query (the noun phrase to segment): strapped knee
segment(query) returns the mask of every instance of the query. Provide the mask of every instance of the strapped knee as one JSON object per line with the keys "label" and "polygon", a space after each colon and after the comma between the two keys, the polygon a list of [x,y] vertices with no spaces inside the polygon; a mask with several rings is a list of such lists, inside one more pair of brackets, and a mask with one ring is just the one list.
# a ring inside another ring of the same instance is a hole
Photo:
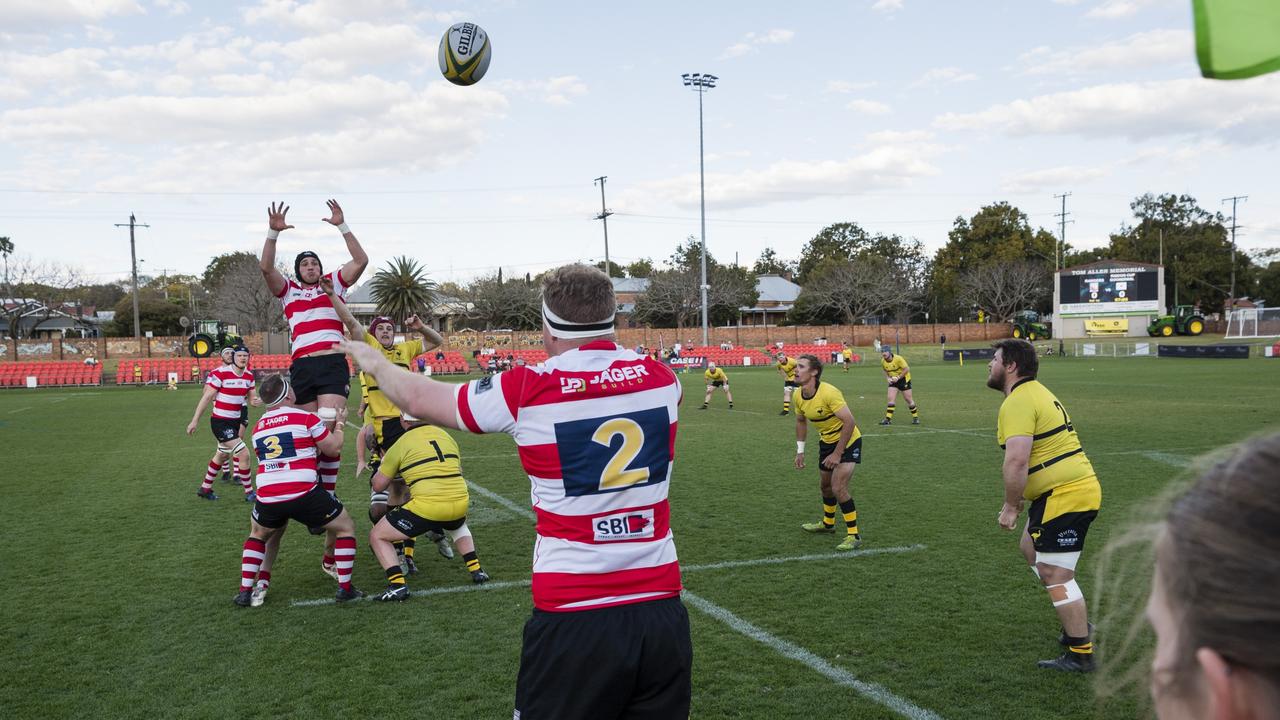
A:
{"label": "strapped knee", "polygon": [[1053,606],[1057,607],[1084,600],[1083,594],[1075,580],[1073,579],[1065,583],[1046,586],[1046,589],[1050,596]]}
{"label": "strapped knee", "polygon": [[458,529],[444,531],[455,545],[460,539],[472,537],[470,531],[465,521]]}
{"label": "strapped knee", "polygon": [[246,449],[246,445],[243,440],[239,440],[237,443],[229,452],[233,455],[238,455],[241,451]]}

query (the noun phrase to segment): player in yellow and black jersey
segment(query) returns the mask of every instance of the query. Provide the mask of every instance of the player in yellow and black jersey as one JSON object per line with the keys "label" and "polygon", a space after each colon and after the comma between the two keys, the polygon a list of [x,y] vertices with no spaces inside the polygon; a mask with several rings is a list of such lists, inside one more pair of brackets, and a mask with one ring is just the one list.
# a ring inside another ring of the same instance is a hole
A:
{"label": "player in yellow and black jersey", "polygon": [[920,425],[918,409],[913,399],[910,367],[902,356],[895,354],[886,344],[882,351],[882,369],[888,382],[887,401],[885,416],[879,425],[891,425],[895,409],[897,396],[900,390],[906,400],[913,419],[911,424]]}
{"label": "player in yellow and black jersey", "polygon": [[[443,344],[443,337],[435,330],[427,326],[414,314],[405,321],[406,328],[420,333],[421,337],[395,343],[395,325],[391,318],[384,316],[375,317],[367,330],[354,316],[344,302],[333,292],[331,280],[322,277],[321,285],[353,340],[362,339],[369,345],[379,350],[393,364],[410,373],[416,357]],[[365,407],[365,423],[372,428],[371,437],[362,429],[363,445],[375,455],[381,455],[394,444],[403,432],[399,410],[378,387],[374,377],[361,372],[362,403]],[[404,501],[403,486],[393,483],[388,491],[371,491],[369,519],[375,523],[388,509]],[[417,572],[414,556],[416,542],[411,540],[396,548],[403,555],[406,572],[413,574]],[[452,559],[453,553],[443,535],[432,534],[442,556]]]}
{"label": "player in yellow and black jersey", "polygon": [[370,533],[370,545],[385,571],[389,585],[376,601],[403,601],[409,598],[405,575],[396,556],[393,543],[408,540],[431,531],[446,533],[461,552],[474,583],[483,583],[490,579],[481,567],[466,521],[469,499],[468,488],[462,475],[459,449],[452,437],[441,429],[403,414],[401,419],[406,428],[404,435],[384,454],[380,467],[371,480],[374,490],[382,490],[390,485],[392,478],[400,477],[411,495],[407,503],[390,511],[378,521]]}
{"label": "player in yellow and black jersey", "polygon": [[779,352],[776,357],[776,367],[779,373],[784,379],[784,393],[783,408],[779,415],[785,416],[789,414],[793,391],[797,387],[796,376],[797,360],[789,357],[783,352]]}
{"label": "player in yellow and black jersey", "polygon": [[809,532],[834,532],[836,506],[840,508],[846,528],[846,535],[836,550],[853,550],[862,544],[858,528],[856,507],[848,488],[856,464],[861,462],[862,440],[861,432],[841,392],[833,385],[821,382],[823,365],[815,355],[800,355],[794,373],[800,390],[796,400],[796,430],[797,450],[795,465],[798,470],[806,467],[804,454],[808,423],[814,424],[819,433],[820,489],[823,506],[823,519],[819,522],[802,524],[802,529]]}
{"label": "player in yellow and black jersey", "polygon": [[710,361],[704,373],[704,377],[707,383],[704,402],[699,409],[703,410],[707,409],[712,395],[715,389],[723,389],[727,397],[729,409],[733,410],[733,403],[732,394],[729,387],[729,382],[726,374],[721,368],[717,367],[714,361]]}
{"label": "player in yellow and black jersey", "polygon": [[998,440],[1005,454],[1003,468],[1004,502],[997,520],[1002,528],[1014,530],[1025,499],[1031,503],[1020,547],[1031,568],[1045,586],[1064,630],[1058,641],[1068,648],[1061,656],[1037,663],[1042,668],[1071,672],[1091,672],[1094,668],[1092,639],[1084,595],[1075,580],[1076,570],[1088,529],[1100,510],[1101,488],[1093,467],[1085,454],[1070,416],[1055,396],[1037,380],[1038,360],[1034,347],[1026,340],[1008,339],[993,344],[996,351],[989,367],[988,386],[1005,395],[998,417]]}

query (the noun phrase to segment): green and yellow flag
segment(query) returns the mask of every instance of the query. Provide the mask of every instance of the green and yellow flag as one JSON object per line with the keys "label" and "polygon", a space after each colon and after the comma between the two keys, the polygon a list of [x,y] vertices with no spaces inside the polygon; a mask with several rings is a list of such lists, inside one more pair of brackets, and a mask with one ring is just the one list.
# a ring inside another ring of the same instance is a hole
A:
{"label": "green and yellow flag", "polygon": [[1193,0],[1197,58],[1203,77],[1218,79],[1239,79],[1248,78],[1280,70],[1280,0]]}

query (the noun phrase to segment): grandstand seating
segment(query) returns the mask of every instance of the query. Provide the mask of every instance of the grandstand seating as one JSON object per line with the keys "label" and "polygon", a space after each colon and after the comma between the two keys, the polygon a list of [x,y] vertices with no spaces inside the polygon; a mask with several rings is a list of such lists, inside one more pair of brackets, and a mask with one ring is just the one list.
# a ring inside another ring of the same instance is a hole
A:
{"label": "grandstand seating", "polygon": [[27,387],[27,377],[32,376],[36,377],[38,387],[100,385],[102,381],[102,365],[89,366],[77,361],[32,361],[30,362],[12,362],[0,363],[0,387],[6,388],[15,387]]}
{"label": "grandstand seating", "polygon": [[433,375],[446,374],[466,374],[469,370],[467,358],[460,352],[455,350],[443,351],[443,359],[437,359],[437,351],[433,350],[416,357],[414,360],[416,372],[418,359],[423,359],[430,368]]}
{"label": "grandstand seating", "polygon": [[[181,357],[177,358],[123,359],[119,362],[116,378],[116,385],[131,384],[167,383],[169,373],[176,372],[180,383],[203,382],[209,371],[221,365],[222,361],[219,356],[204,358]],[[285,371],[289,368],[291,359],[289,354],[275,354],[271,355],[251,355],[249,369],[256,371]],[[349,369],[351,364],[348,359]]]}
{"label": "grandstand seating", "polygon": [[758,349],[751,349],[740,347],[724,350],[717,346],[696,346],[682,349],[682,356],[688,356],[705,357],[708,361],[713,361],[719,366],[729,367],[744,366],[744,357],[750,358],[751,366],[773,365],[772,359]]}
{"label": "grandstand seating", "polygon": [[[804,354],[811,354],[816,356],[824,362],[829,361],[832,352],[838,351],[842,349],[839,343],[828,343],[827,345],[807,344],[784,344],[782,350],[789,357],[793,357]],[[856,363],[861,362],[860,354],[855,352],[852,359]]]}

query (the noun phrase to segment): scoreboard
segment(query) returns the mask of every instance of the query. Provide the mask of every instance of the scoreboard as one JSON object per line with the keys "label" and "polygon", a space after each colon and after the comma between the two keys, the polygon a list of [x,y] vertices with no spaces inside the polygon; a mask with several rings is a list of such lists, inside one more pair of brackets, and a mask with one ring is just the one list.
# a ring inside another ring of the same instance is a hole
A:
{"label": "scoreboard", "polygon": [[1125,267],[1117,266],[1104,268],[1080,268],[1063,270],[1059,276],[1059,315],[1092,315],[1114,313],[1161,313],[1159,298],[1159,273],[1156,267]]}

